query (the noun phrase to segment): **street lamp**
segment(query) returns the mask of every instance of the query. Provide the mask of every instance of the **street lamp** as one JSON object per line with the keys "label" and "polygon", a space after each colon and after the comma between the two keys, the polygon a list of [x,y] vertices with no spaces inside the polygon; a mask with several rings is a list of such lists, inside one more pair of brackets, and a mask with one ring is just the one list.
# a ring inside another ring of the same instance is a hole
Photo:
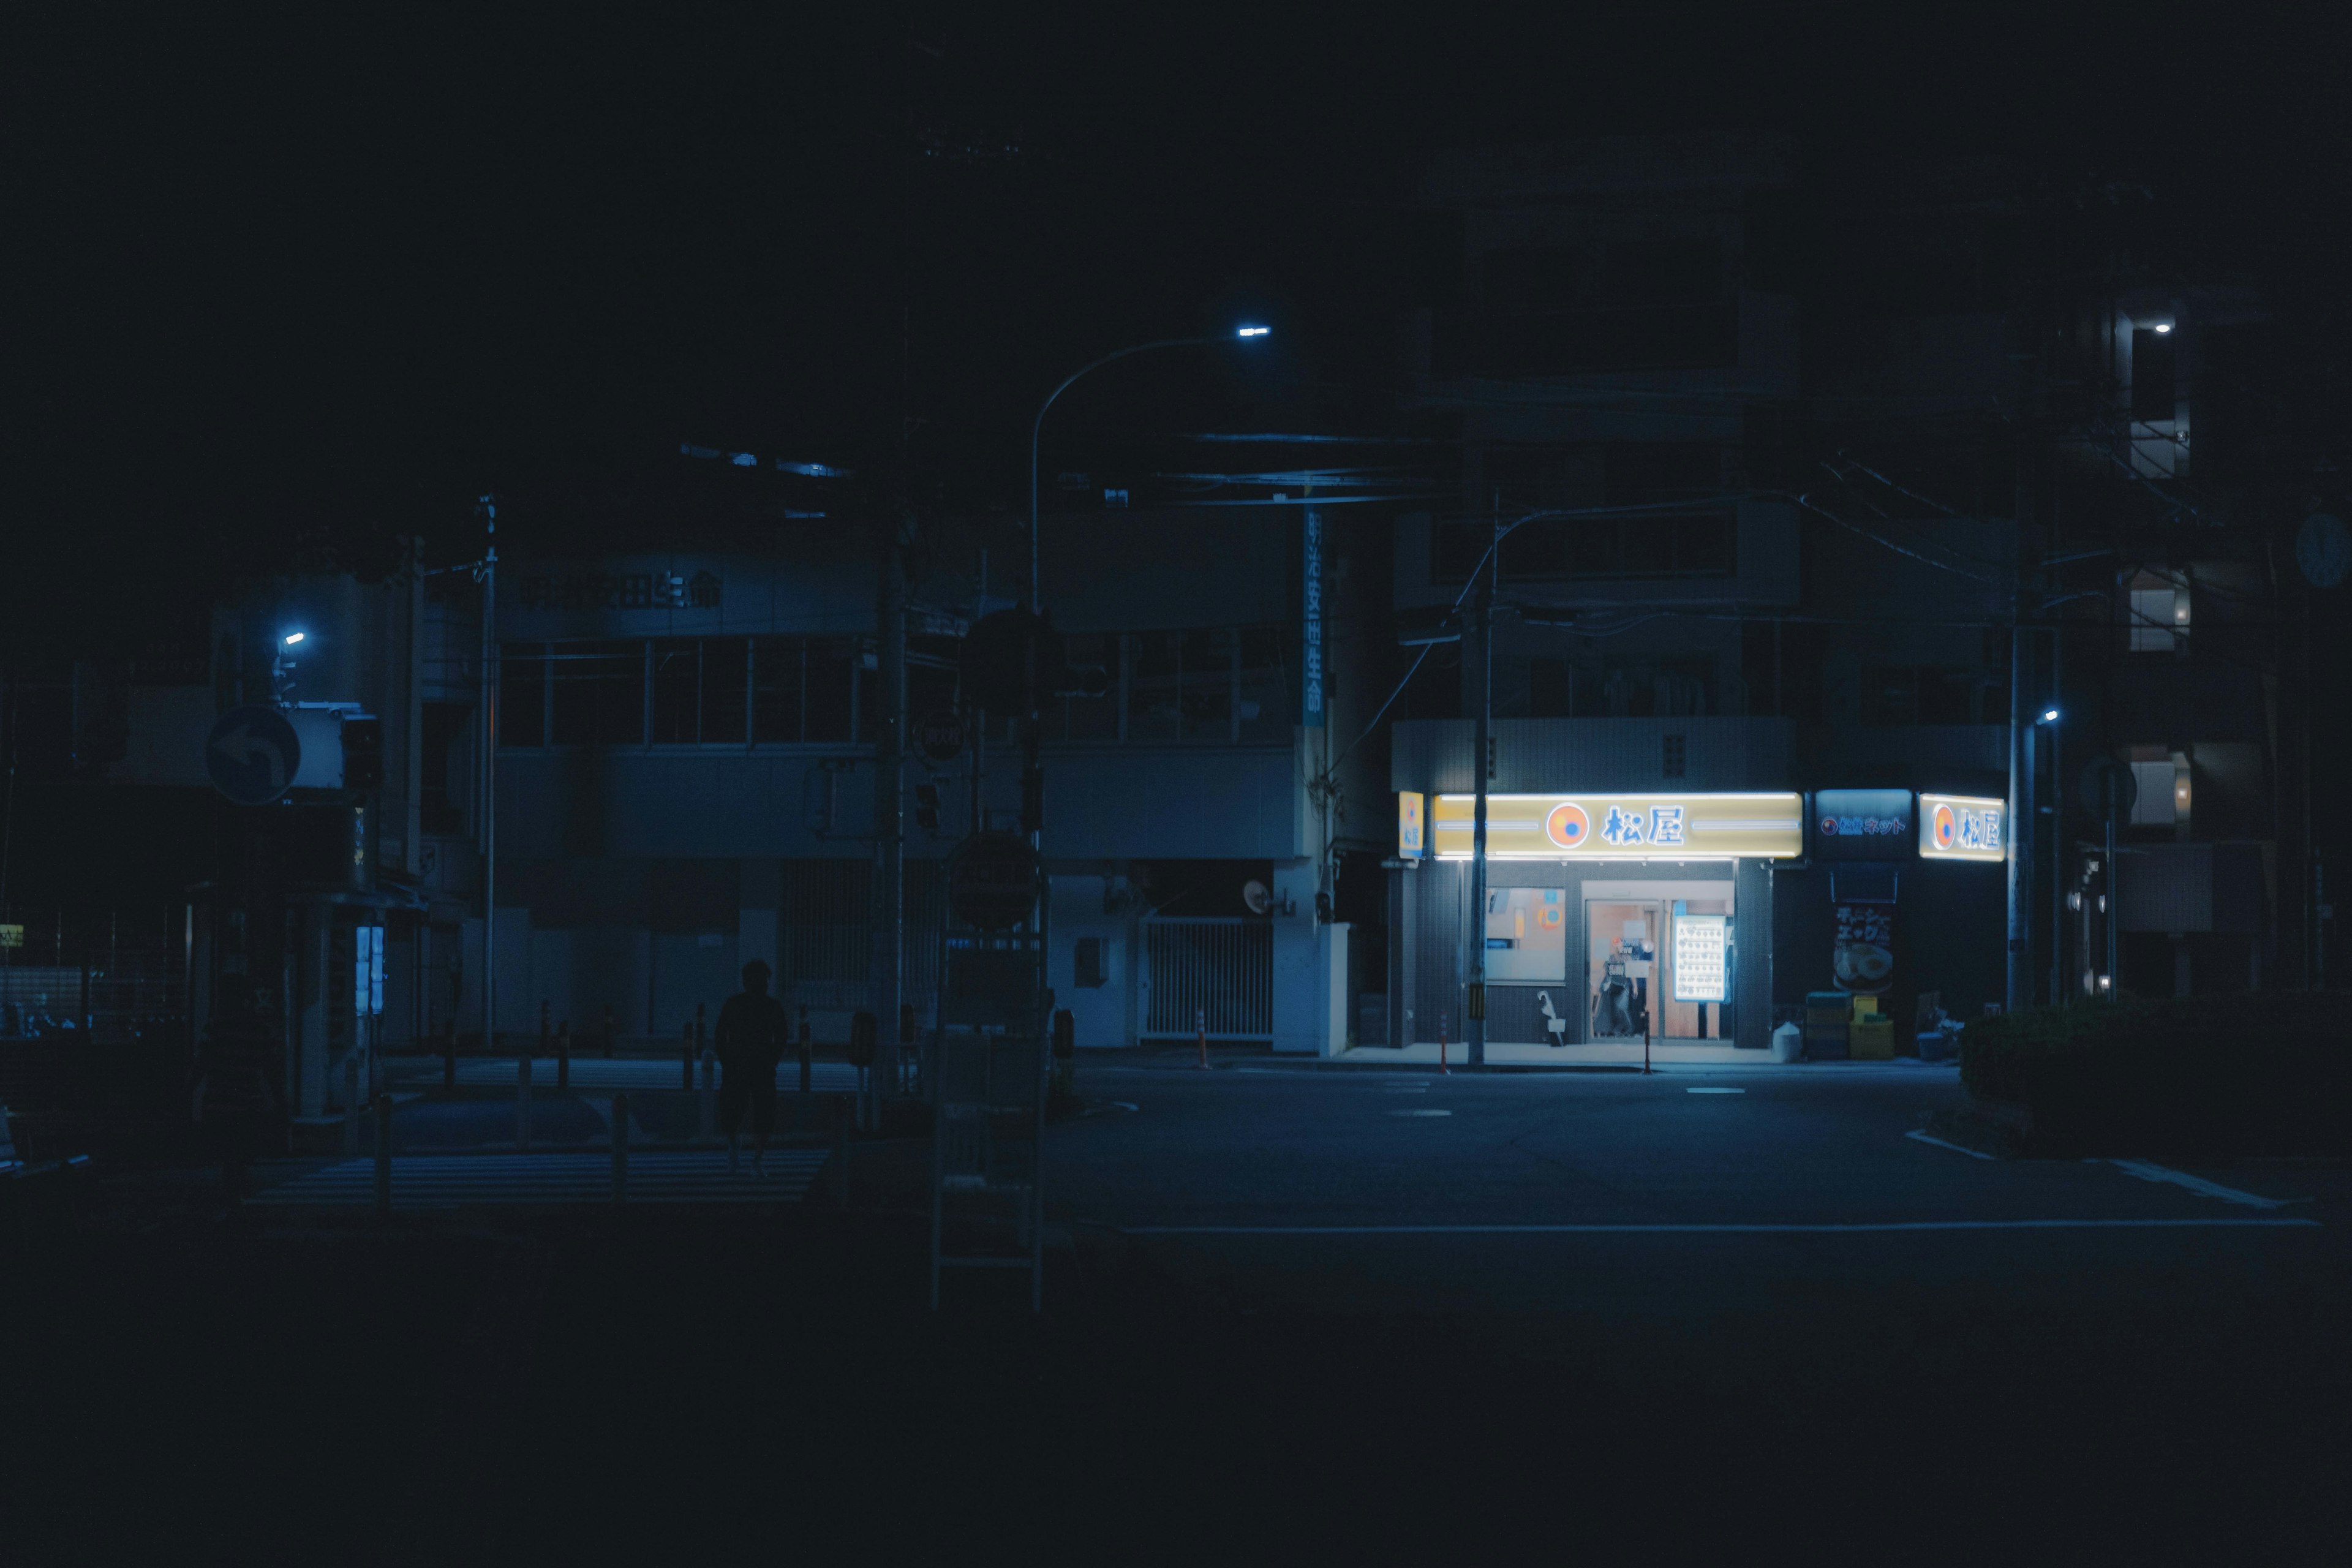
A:
{"label": "street lamp", "polygon": [[[1114,361],[1152,350],[1188,346],[1203,346],[1229,340],[1211,336],[1155,341],[1116,351],[1091,362],[1062,381],[1045,399],[1033,422],[1030,510],[1031,558],[1029,608],[1034,616],[1041,611],[1039,575],[1039,503],[1038,462],[1039,440],[1044,416],[1064,391],[1085,375]],[[1233,335],[1235,341],[1261,340],[1270,335],[1271,327],[1260,324],[1239,325]]]}

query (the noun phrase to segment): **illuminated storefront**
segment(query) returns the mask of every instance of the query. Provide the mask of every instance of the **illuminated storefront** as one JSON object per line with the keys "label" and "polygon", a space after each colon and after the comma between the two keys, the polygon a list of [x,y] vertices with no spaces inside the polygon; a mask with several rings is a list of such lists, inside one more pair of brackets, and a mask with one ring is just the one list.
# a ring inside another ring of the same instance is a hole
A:
{"label": "illuminated storefront", "polygon": [[[1794,792],[1663,794],[1494,794],[1487,796],[1487,892],[1477,938],[1485,943],[1486,1060],[1500,1064],[1612,1058],[1647,1041],[1664,1055],[1763,1047],[1769,1035],[1771,867],[1804,854],[1804,799]],[[1401,795],[1398,858],[1419,868],[1405,877],[1396,956],[1401,1008],[1412,1043],[1463,1040],[1472,961],[1469,900],[1476,800],[1470,795]]]}

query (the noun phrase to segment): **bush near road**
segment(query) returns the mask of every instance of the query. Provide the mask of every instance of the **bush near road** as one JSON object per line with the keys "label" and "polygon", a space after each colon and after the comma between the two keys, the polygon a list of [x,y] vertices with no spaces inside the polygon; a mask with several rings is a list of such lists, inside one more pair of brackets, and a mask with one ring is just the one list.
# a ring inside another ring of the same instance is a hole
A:
{"label": "bush near road", "polygon": [[1960,1039],[1961,1080],[1977,1099],[2025,1109],[2031,1115],[2031,1152],[2135,1154],[2164,1152],[2277,1155],[2352,1153],[2352,994],[2278,992],[2159,999],[2087,999],[1971,1022]]}

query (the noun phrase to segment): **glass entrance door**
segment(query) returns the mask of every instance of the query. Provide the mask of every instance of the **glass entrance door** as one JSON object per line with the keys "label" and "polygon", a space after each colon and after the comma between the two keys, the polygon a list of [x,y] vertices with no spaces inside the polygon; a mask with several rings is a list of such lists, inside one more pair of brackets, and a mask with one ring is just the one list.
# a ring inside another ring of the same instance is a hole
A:
{"label": "glass entrance door", "polygon": [[1585,906],[1585,928],[1588,942],[1586,1038],[1596,1041],[1640,1038],[1653,1025],[1654,999],[1661,994],[1660,938],[1663,909],[1660,903],[1644,901],[1591,900]]}

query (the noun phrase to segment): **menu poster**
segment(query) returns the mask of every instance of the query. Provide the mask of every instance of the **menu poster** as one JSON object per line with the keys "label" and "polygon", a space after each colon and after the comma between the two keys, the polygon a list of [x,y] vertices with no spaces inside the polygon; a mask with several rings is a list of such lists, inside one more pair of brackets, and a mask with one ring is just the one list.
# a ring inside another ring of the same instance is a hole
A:
{"label": "menu poster", "polygon": [[1841,898],[1834,904],[1833,970],[1838,988],[1853,994],[1874,995],[1885,994],[1892,986],[1895,965],[1895,902]]}

